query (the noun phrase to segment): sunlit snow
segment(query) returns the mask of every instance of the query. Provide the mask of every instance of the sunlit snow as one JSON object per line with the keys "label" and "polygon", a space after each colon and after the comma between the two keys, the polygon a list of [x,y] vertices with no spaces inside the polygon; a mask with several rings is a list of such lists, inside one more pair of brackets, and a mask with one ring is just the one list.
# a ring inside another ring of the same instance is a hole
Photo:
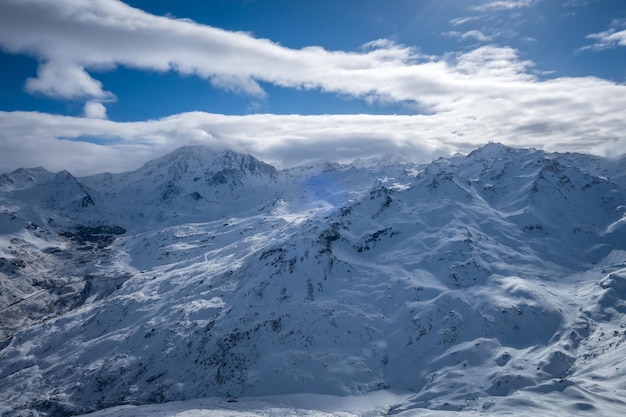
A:
{"label": "sunlit snow", "polygon": [[621,364],[626,353],[626,230],[623,225],[626,188],[619,161],[574,154],[554,154],[490,144],[470,154],[421,165],[364,161],[346,165],[319,163],[279,171],[247,155],[191,147],[178,150],[131,173],[75,178],[68,174],[25,169],[0,176],[0,414],[10,416],[32,415],[155,416],[332,416],[572,415],[589,413],[620,416],[626,412],[626,372]]}

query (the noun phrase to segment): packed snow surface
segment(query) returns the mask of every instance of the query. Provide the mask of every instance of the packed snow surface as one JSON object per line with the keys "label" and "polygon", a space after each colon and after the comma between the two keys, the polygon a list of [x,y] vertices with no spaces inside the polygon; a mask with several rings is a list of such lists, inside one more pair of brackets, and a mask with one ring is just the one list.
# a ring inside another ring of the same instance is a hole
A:
{"label": "packed snow surface", "polygon": [[8,416],[117,416],[317,416],[586,415],[625,415],[626,372],[621,363],[626,355],[626,197],[625,162],[577,154],[554,154],[489,144],[469,154],[418,165],[396,159],[359,161],[346,165],[319,162],[281,171],[248,155],[196,147],[184,147],[129,173],[76,178],[67,172],[51,173],[41,168],[17,170],[0,176],[0,414]]}

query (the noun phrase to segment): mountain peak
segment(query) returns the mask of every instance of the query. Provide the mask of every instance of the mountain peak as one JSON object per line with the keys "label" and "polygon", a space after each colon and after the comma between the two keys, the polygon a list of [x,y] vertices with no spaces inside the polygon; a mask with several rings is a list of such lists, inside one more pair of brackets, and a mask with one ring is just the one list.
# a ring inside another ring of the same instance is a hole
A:
{"label": "mountain peak", "polygon": [[475,150],[468,154],[468,158],[477,157],[487,159],[501,157],[508,154],[510,155],[518,152],[522,152],[526,153],[534,151],[534,149],[522,149],[516,148],[497,142],[490,142]]}
{"label": "mountain peak", "polygon": [[[147,163],[138,171],[142,173],[144,177],[162,177],[167,180],[177,182],[188,176],[195,181],[216,175],[223,178],[228,170],[232,175],[237,171],[238,177],[253,176],[268,176],[273,178],[276,174],[276,170],[273,166],[263,163],[250,155],[228,150],[216,151],[209,147],[196,145],[198,146],[186,146],[179,148],[168,154]],[[218,181],[215,183],[224,183],[224,181]]]}
{"label": "mountain peak", "polygon": [[19,168],[9,173],[0,175],[0,190],[9,191],[32,188],[38,184],[48,181],[54,174],[41,167],[34,168]]}
{"label": "mountain peak", "polygon": [[144,176],[150,176],[161,173],[165,171],[173,169],[183,173],[194,168],[200,168],[209,164],[217,156],[217,152],[208,147],[200,146],[184,146],[156,159],[149,161],[136,172],[142,172]]}

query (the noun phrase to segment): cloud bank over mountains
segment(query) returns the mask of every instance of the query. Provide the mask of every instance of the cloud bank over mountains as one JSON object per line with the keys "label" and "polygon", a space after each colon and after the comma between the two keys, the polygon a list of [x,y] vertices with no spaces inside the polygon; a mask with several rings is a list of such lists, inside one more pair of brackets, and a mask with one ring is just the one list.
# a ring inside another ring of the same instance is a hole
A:
{"label": "cloud bank over mountains", "polygon": [[[626,85],[595,77],[546,78],[517,49],[497,44],[483,44],[472,49],[435,56],[425,55],[415,48],[384,39],[374,40],[356,51],[334,51],[315,46],[295,50],[248,33],[228,31],[182,19],[152,15],[116,0],[77,1],[5,0],[0,6],[0,46],[7,52],[34,56],[40,61],[37,77],[28,79],[24,88],[30,93],[65,100],[85,100],[84,119],[33,112],[0,112],[1,138],[7,157],[0,161],[0,170],[43,164],[50,169],[67,168],[83,175],[93,170],[129,170],[138,162],[185,144],[196,143],[252,151],[282,165],[292,165],[311,158],[372,156],[384,149],[423,157],[465,151],[491,140],[513,145],[535,146],[550,150],[578,151],[609,155],[626,152],[624,109],[626,105]],[[98,73],[119,67],[145,71],[168,72],[205,79],[217,88],[262,100],[267,94],[263,84],[298,90],[313,90],[374,103],[400,103],[415,111],[415,116],[332,115],[262,115],[230,116],[202,113],[183,113],[162,119],[127,123],[108,121],[106,105],[117,98],[97,77]],[[535,1],[490,1],[481,6],[480,11],[529,8]],[[620,31],[614,30],[588,36],[600,45],[623,44]],[[114,155],[118,165],[100,166],[94,155]],[[491,39],[475,31],[458,34],[487,42]],[[339,139],[345,140],[339,150],[319,149]],[[71,163],[66,159],[68,151],[78,156]],[[128,155],[130,149],[141,151]]]}

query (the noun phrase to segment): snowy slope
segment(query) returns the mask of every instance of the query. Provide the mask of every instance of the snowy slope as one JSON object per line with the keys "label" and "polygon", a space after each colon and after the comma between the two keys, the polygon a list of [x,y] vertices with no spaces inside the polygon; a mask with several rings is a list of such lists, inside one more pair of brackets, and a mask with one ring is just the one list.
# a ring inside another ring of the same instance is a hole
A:
{"label": "snowy slope", "polygon": [[[355,413],[416,415],[430,409],[436,415],[463,411],[499,415],[512,410],[521,415],[595,413],[621,415],[626,409],[626,375],[619,363],[624,356],[626,297],[626,195],[620,163],[584,155],[554,154],[489,144],[464,157],[457,156],[420,167],[403,161],[358,161],[349,165],[320,163],[279,171],[247,155],[188,146],[126,174],[103,174],[86,178],[24,170],[2,176],[2,270],[2,350],[0,354],[0,413],[7,414],[72,415],[124,404],[159,403],[213,397],[272,396],[269,405],[280,395],[306,393],[342,396],[388,391],[408,393],[378,408],[358,409]],[[206,415],[193,402],[170,406],[170,410]],[[244,416],[249,399],[231,407],[214,401],[211,409],[228,408]],[[315,415],[331,410],[297,405]],[[127,415],[128,409],[117,409],[105,415]],[[48,274],[46,286],[34,277]],[[282,402],[285,416],[294,409]]]}
{"label": "snowy slope", "polygon": [[136,171],[123,174],[102,174],[82,179],[83,183],[101,191],[123,217],[119,222],[126,228],[142,226],[157,227],[172,220],[178,223],[219,218],[231,214],[239,209],[248,210],[278,192],[276,184],[277,172],[275,168],[260,161],[251,156],[230,151],[216,152],[204,147],[187,146],[146,164]]}

